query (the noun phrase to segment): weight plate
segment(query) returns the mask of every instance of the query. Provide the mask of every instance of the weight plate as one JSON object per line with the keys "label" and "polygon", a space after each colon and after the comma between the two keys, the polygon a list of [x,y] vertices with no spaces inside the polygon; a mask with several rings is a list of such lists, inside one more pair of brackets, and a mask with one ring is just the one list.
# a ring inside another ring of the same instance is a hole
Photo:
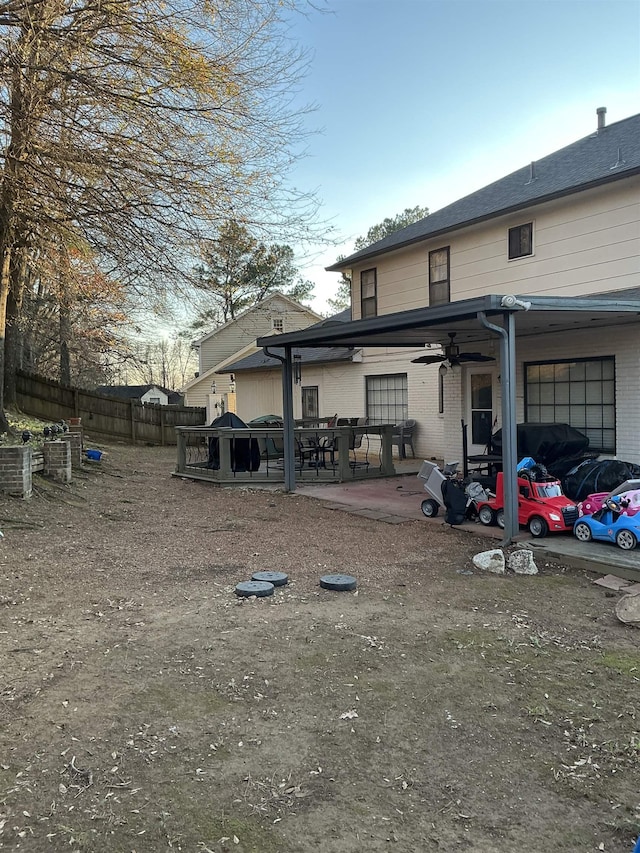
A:
{"label": "weight plate", "polygon": [[251,596],[264,597],[273,594],[274,590],[274,586],[272,583],[255,581],[237,583],[235,590],[236,595],[247,597]]}
{"label": "weight plate", "polygon": [[257,581],[268,582],[277,587],[285,585],[288,583],[288,576],[286,573],[274,571],[260,571],[252,574],[252,580]]}
{"label": "weight plate", "polygon": [[320,579],[320,586],[323,588],[336,591],[346,591],[355,590],[357,583],[356,578],[352,576],[344,574],[332,574],[323,576]]}

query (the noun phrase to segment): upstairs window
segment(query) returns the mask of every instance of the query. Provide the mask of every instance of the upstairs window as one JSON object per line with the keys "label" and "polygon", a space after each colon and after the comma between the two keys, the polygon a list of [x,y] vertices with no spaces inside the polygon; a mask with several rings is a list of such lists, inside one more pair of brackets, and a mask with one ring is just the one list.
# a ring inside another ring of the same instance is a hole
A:
{"label": "upstairs window", "polygon": [[273,317],[272,320],[272,327],[274,331],[278,334],[284,333],[284,319],[280,317]]}
{"label": "upstairs window", "polygon": [[376,268],[362,271],[360,275],[361,293],[361,317],[364,319],[377,316],[377,281]]}
{"label": "upstairs window", "polygon": [[509,229],[508,236],[508,254],[509,260],[529,256],[533,254],[533,223],[526,223]]}
{"label": "upstairs window", "polygon": [[449,247],[439,249],[429,252],[429,307],[450,303],[450,251]]}

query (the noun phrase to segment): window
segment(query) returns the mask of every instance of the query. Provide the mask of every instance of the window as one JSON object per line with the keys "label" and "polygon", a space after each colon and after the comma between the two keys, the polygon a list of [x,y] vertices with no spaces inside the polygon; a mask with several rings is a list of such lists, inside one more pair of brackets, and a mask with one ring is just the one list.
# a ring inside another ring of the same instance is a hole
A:
{"label": "window", "polygon": [[448,246],[434,251],[429,252],[429,305],[432,306],[450,303],[450,251]]}
{"label": "window", "polygon": [[361,293],[361,316],[363,319],[377,316],[377,283],[376,268],[362,271],[360,275]]}
{"label": "window", "polygon": [[584,433],[590,440],[590,448],[610,453],[615,453],[616,438],[615,433],[615,357],[591,358],[571,361],[553,361],[525,364],[525,404],[526,420],[533,422],[556,422],[567,423]]}
{"label": "window", "polygon": [[407,373],[403,374],[366,376],[366,413],[370,424],[395,424],[408,418],[408,404]]}
{"label": "window", "polygon": [[509,229],[508,236],[508,256],[510,260],[533,255],[533,223],[528,223],[523,225],[517,226]]}
{"label": "window", "polygon": [[280,317],[273,317],[272,320],[272,328],[276,333],[280,334],[284,332],[284,319]]}
{"label": "window", "polygon": [[301,390],[302,400],[302,419],[309,419],[318,418],[319,414],[319,405],[318,386],[303,386]]}
{"label": "window", "polygon": [[148,402],[151,404],[160,404],[160,402],[161,402],[159,397],[150,397],[147,402]]}

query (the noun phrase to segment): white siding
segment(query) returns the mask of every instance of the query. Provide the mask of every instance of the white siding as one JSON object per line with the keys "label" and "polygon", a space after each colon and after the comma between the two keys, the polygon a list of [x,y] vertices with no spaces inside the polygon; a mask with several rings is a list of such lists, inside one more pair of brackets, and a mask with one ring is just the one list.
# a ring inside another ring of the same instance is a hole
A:
{"label": "white siding", "polygon": [[231,378],[229,373],[211,374],[212,370],[237,355],[239,359],[254,352],[259,348],[247,349],[258,337],[270,334],[273,330],[273,317],[283,318],[284,331],[296,331],[318,322],[318,316],[310,310],[278,295],[274,296],[246,311],[235,320],[215,331],[201,342],[199,356],[199,371],[201,378],[185,389],[185,406],[206,406],[210,403],[211,385],[215,380],[217,394],[229,393]]}
{"label": "white siding", "polygon": [[262,336],[270,334],[273,330],[273,317],[283,318],[284,331],[297,331],[319,321],[317,315],[301,306],[298,308],[289,300],[274,296],[265,302],[255,306],[202,341],[199,359],[201,374],[214,367]]}
{"label": "white siding", "polygon": [[146,392],[140,399],[142,403],[148,403],[154,400],[163,405],[168,405],[168,395],[158,387],[153,387]]}
{"label": "white siding", "polygon": [[[377,267],[378,311],[380,315],[428,305],[428,252],[444,246],[450,246],[451,276],[451,300],[455,301],[495,293],[566,296],[593,294],[637,286],[640,273],[640,177],[635,177],[619,183],[605,186],[524,210],[423,242],[419,245],[371,260],[353,269],[354,319],[360,316],[359,275],[363,268]],[[508,228],[529,222],[534,222],[534,255],[509,262],[507,255]]]}
{"label": "white siding", "polygon": [[[319,416],[328,418],[337,413],[339,417],[360,417],[366,414],[366,375],[407,373],[408,381],[409,416],[418,422],[418,430],[414,440],[416,455],[426,458],[441,457],[444,451],[445,417],[438,414],[437,375],[438,365],[414,365],[409,360],[416,354],[395,353],[378,348],[373,356],[366,357],[362,362],[336,363],[323,366],[302,365],[302,384],[294,387],[294,417],[301,417],[301,387],[318,386]],[[244,372],[237,375],[238,414],[245,422],[264,414],[283,414],[281,374],[279,370]]]}
{"label": "white siding", "polygon": [[[640,459],[640,348],[640,324],[636,326],[608,327],[595,330],[580,330],[568,333],[562,332],[546,334],[543,347],[539,337],[518,337],[516,344],[517,373],[516,382],[516,419],[518,423],[524,422],[524,375],[523,366],[524,362],[610,356],[615,356],[616,396],[616,458],[638,464]],[[464,386],[464,372],[459,376],[447,374],[445,390],[445,449],[443,455],[448,459],[461,458],[462,448],[461,417],[468,421],[468,414],[464,411],[462,403],[462,390]],[[496,428],[501,427],[500,398],[498,394],[498,423]]]}

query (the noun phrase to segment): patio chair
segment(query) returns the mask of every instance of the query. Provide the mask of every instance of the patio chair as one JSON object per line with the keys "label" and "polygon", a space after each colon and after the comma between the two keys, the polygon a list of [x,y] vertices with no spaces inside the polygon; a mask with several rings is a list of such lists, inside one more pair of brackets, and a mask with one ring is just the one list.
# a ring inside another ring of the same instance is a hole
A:
{"label": "patio chair", "polygon": [[405,446],[410,446],[412,457],[415,458],[415,452],[413,444],[413,435],[416,428],[416,421],[413,419],[407,419],[395,425],[392,434],[392,448],[397,445],[400,458],[406,458],[406,453]]}
{"label": "patio chair", "polygon": [[[358,432],[357,434],[354,429],[350,436],[349,443],[349,449],[352,454],[352,458],[350,461],[350,465],[352,468],[357,467],[368,467],[369,463],[368,459],[360,460],[357,457],[356,452],[362,445],[364,433]],[[360,417],[355,420],[354,426],[360,427],[368,425],[369,420],[368,417]]]}
{"label": "patio chair", "polygon": [[330,463],[334,465],[334,456],[335,450],[333,442],[326,436],[320,437],[310,437],[303,439],[295,438],[298,454],[298,464],[300,469],[304,468],[305,466],[318,469],[327,467],[327,456],[329,456]]}

